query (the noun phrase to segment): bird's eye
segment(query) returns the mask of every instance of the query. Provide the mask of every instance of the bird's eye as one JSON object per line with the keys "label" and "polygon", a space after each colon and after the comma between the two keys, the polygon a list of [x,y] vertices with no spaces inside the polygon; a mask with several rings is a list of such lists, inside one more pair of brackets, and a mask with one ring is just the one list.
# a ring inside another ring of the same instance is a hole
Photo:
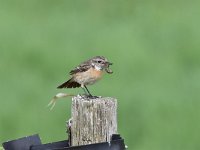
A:
{"label": "bird's eye", "polygon": [[102,61],[97,61],[98,63],[102,63]]}

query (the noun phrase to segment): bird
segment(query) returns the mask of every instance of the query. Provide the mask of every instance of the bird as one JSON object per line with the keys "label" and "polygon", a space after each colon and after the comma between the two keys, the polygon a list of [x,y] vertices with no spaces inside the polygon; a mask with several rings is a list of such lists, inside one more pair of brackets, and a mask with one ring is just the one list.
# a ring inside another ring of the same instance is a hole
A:
{"label": "bird", "polygon": [[114,63],[109,62],[108,59],[102,56],[95,56],[88,60],[83,62],[68,73],[71,75],[71,78],[57,87],[58,89],[67,88],[77,88],[81,87],[84,91],[86,95],[90,97],[94,97],[90,92],[87,87],[89,85],[91,85],[95,83],[100,80],[105,72],[109,73],[107,74],[112,74],[113,72],[109,67]]}

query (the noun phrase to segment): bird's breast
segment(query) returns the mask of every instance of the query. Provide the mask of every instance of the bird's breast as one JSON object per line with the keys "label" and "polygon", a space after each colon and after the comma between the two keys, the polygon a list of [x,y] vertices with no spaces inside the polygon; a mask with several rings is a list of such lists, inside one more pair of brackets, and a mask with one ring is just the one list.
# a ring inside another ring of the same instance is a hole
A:
{"label": "bird's breast", "polygon": [[90,69],[84,72],[77,73],[73,76],[75,81],[79,83],[79,84],[90,85],[88,84],[93,84],[97,81],[100,80],[103,74],[103,71],[99,70],[97,70],[94,68],[90,68]]}

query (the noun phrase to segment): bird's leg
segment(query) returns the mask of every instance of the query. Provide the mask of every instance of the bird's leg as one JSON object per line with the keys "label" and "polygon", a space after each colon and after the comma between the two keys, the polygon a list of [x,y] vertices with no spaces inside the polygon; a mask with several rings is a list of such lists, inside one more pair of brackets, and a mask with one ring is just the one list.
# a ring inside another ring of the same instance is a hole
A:
{"label": "bird's leg", "polygon": [[86,95],[88,95],[88,93],[85,88],[86,87],[81,87]]}
{"label": "bird's leg", "polygon": [[85,88],[90,97],[93,97],[86,86],[84,85]]}
{"label": "bird's leg", "polygon": [[84,85],[81,86],[81,87],[84,91],[87,97],[92,98],[99,98],[96,96],[92,96],[92,95],[89,91],[87,87]]}
{"label": "bird's leg", "polygon": [[95,99],[99,97],[97,96],[95,96],[91,95],[91,94],[86,86],[84,84],[84,86],[87,91],[89,95],[88,94],[89,97]]}

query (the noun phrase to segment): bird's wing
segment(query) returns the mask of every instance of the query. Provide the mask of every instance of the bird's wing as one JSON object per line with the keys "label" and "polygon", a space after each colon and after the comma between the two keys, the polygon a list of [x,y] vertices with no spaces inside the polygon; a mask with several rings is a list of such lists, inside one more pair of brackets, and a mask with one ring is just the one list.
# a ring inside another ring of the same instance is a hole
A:
{"label": "bird's wing", "polygon": [[91,66],[86,62],[79,65],[79,66],[72,70],[71,70],[69,74],[72,75],[80,72],[84,72],[88,70]]}

